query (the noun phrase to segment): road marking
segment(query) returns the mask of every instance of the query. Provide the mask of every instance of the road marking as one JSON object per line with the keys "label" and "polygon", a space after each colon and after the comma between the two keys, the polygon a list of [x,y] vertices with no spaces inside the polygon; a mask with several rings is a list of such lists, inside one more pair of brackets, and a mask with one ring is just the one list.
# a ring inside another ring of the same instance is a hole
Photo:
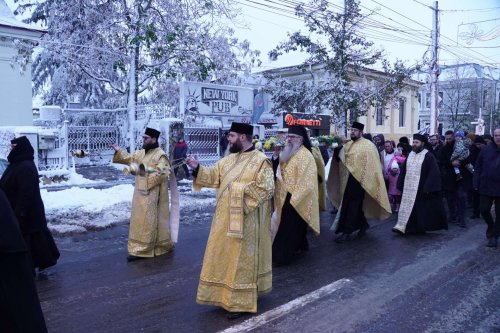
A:
{"label": "road marking", "polygon": [[218,333],[234,333],[247,332],[275,320],[292,311],[314,301],[319,299],[340,289],[352,281],[352,280],[344,278],[336,281],[312,292],[291,301],[278,307],[261,314],[255,317],[253,317],[237,325],[228,328]]}

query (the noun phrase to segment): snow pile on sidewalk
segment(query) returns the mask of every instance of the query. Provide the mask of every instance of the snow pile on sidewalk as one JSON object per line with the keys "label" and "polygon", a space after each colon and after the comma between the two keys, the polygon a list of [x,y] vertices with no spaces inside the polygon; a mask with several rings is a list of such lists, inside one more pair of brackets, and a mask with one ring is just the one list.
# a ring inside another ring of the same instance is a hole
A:
{"label": "snow pile on sidewalk", "polygon": [[[49,228],[57,234],[85,232],[91,230],[98,230],[122,223],[128,223],[130,215],[131,203],[134,189],[133,185],[124,184],[102,189],[84,188],[74,187],[59,191],[48,191],[42,188],[41,193],[44,202]],[[181,212],[181,224],[190,224],[203,216],[206,220],[215,206],[215,191],[211,189],[205,189],[197,193],[190,191],[181,194],[180,200]],[[190,186],[192,182],[185,182],[184,186]]]}

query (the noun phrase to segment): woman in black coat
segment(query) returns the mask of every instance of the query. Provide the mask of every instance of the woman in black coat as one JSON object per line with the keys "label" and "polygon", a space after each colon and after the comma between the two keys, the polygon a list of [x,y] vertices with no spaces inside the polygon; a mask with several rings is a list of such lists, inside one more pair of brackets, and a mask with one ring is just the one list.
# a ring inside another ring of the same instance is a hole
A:
{"label": "woman in black coat", "polygon": [[0,189],[0,301],[0,332],[23,332],[46,333],[47,331],[42,311],[40,305],[32,273],[31,265],[24,240],[23,239],[16,219],[4,192]]}
{"label": "woman in black coat", "polygon": [[47,226],[43,202],[41,198],[39,186],[39,175],[34,160],[34,150],[26,136],[22,136],[11,141],[11,151],[8,156],[9,165],[0,179],[0,188],[4,191],[17,219],[25,242],[30,255],[33,268],[38,267],[39,271],[51,266],[55,265],[60,255],[52,236]]}

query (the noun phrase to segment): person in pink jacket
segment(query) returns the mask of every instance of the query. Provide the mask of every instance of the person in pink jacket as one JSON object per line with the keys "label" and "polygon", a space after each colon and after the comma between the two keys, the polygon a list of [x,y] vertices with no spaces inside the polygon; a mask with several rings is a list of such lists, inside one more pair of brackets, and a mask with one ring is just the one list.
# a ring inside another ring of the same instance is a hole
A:
{"label": "person in pink jacket", "polygon": [[400,172],[399,166],[406,160],[400,149],[396,149],[393,157],[390,161],[386,170],[384,170],[384,177],[388,185],[387,191],[389,199],[393,213],[398,213],[401,201],[401,191],[397,189],[397,185],[398,179]]}

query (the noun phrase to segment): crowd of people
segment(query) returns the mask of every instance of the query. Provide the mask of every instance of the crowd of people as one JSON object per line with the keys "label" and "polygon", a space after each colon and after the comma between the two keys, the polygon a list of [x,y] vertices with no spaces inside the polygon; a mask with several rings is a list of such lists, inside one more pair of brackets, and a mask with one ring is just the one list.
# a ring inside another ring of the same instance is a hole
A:
{"label": "crowd of people", "polygon": [[[207,187],[216,189],[216,206],[203,260],[196,299],[197,303],[219,306],[226,310],[230,319],[257,312],[257,297],[272,290],[272,267],[290,264],[301,253],[309,250],[307,232],[320,233],[320,212],[327,209],[327,194],[335,209],[331,230],[337,234],[336,243],[344,243],[364,236],[370,226],[368,219],[383,220],[397,213],[397,222],[392,230],[399,234],[422,233],[448,228],[449,222],[465,228],[468,220],[465,215],[468,201],[472,204],[473,219],[482,216],[487,225],[488,247],[497,247],[500,229],[500,128],[494,130],[494,136],[476,136],[470,133],[447,131],[444,136],[414,134],[411,141],[406,137],[400,138],[398,143],[365,133],[363,124],[354,121],[350,130],[350,139],[332,150],[329,170],[324,170],[330,157],[326,151],[312,145],[306,128],[299,125],[291,126],[280,134],[286,141],[286,145],[276,145],[270,159],[253,145],[253,126],[234,122],[225,136],[227,153],[212,167],[204,166],[195,158],[187,155],[187,145],[181,139],[175,146],[172,164],[158,143],[160,132],[146,127],[142,149],[130,153],[115,144],[113,162],[125,164],[135,179],[135,188],[132,200],[127,262],[163,255],[173,250],[177,241],[179,222],[178,194],[176,190],[177,169],[191,167],[194,191]],[[0,258],[5,265],[24,271],[25,302],[40,326],[45,328],[32,278],[25,278],[35,267],[41,270],[56,263],[59,253],[47,228],[38,185],[38,176],[33,161],[33,149],[26,137],[12,140],[12,150],[9,156],[10,165],[0,180],[0,209],[7,220],[0,227],[13,236],[7,238],[0,232]],[[7,323],[6,330],[23,331],[18,314],[28,310],[5,301],[14,297],[1,289],[0,318]],[[0,277],[18,289],[7,274]],[[495,221],[490,211],[494,203],[496,214]]]}
{"label": "crowd of people", "polygon": [[[447,224],[454,224],[466,229],[468,220],[483,217],[487,225],[487,247],[498,247],[499,226],[498,219],[494,222],[491,213],[492,204],[497,209],[500,190],[500,129],[495,129],[493,135],[477,135],[460,131],[448,131],[443,135],[414,135],[411,153],[407,141],[403,136],[397,145],[392,140],[386,140],[384,144],[379,140],[372,140],[380,151],[382,167],[392,212],[400,212],[399,219],[394,231],[403,233],[408,232],[404,215],[411,214],[420,221],[411,230],[418,233],[432,230],[445,229]],[[416,162],[418,182],[410,175],[411,165],[415,168]],[[414,158],[423,152],[426,155],[421,157],[422,161],[417,163]],[[466,213],[468,205],[472,207],[472,215],[467,218]],[[412,190],[418,190],[414,197],[407,197]],[[422,213],[418,218],[420,209]],[[409,185],[413,181],[415,185]],[[444,204],[439,202],[444,200]]]}

